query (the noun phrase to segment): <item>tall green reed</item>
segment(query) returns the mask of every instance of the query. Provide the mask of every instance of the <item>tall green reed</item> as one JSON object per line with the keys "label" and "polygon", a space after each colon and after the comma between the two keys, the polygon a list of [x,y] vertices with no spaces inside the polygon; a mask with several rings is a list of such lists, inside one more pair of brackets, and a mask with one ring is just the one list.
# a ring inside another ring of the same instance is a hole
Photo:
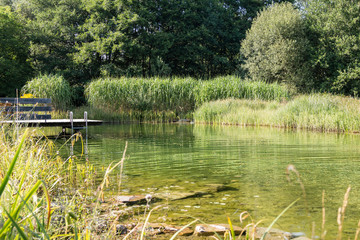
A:
{"label": "tall green reed", "polygon": [[37,77],[26,83],[26,85],[22,88],[21,93],[30,93],[34,96],[40,98],[50,98],[56,110],[65,110],[71,104],[73,95],[71,88],[68,82],[60,75],[41,75]]}
{"label": "tall green reed", "polygon": [[310,94],[296,97],[288,102],[284,102],[253,100],[243,100],[231,99],[214,101],[205,103],[194,112],[194,119],[198,122],[208,122],[224,124],[264,125],[280,127],[306,129],[321,131],[356,132],[360,132],[360,103],[359,99],[354,98],[337,96],[328,94]]}
{"label": "tall green reed", "polygon": [[257,82],[245,81],[240,78],[232,76],[226,76],[207,81],[202,81],[190,78],[151,78],[147,79],[141,78],[98,79],[90,83],[85,90],[88,101],[91,106],[100,109],[109,109],[112,111],[120,111],[118,110],[139,112],[150,111],[158,112],[165,111],[173,111],[178,115],[193,111],[198,106],[206,102],[219,99],[233,98],[240,99],[251,99],[274,100],[278,101],[289,98],[291,94],[286,87],[278,84],[268,84],[261,82]]}
{"label": "tall green reed", "polygon": [[274,100],[278,101],[285,100],[289,99],[291,95],[290,91],[284,86],[276,83],[270,84],[264,82],[244,80],[238,77],[232,76],[226,76],[222,77],[219,77],[209,81],[204,81],[199,85],[198,90],[196,101],[197,107],[206,102],[222,99],[232,98],[235,99],[243,99],[266,100]]}
{"label": "tall green reed", "polygon": [[[19,236],[24,239],[49,239],[55,236],[74,236],[74,230],[78,224],[85,225],[80,221],[76,221],[72,223],[67,222],[65,227],[58,218],[71,219],[71,216],[76,216],[70,210],[75,208],[75,201],[65,202],[62,201],[79,189],[74,189],[74,183],[73,176],[69,176],[71,170],[78,180],[83,180],[81,188],[85,189],[91,178],[92,169],[87,167],[89,164],[80,165],[63,159],[58,155],[55,146],[53,142],[45,138],[40,134],[41,130],[35,129],[16,128],[15,126],[3,125],[0,131],[0,143],[2,147],[0,150],[0,239],[15,239]],[[54,221],[51,221],[54,212],[57,216]],[[74,136],[68,140],[69,142],[78,137]],[[83,206],[77,205],[78,212]],[[60,211],[58,206],[62,206]]]}
{"label": "tall green reed", "polygon": [[[7,238],[12,239],[18,234],[24,239],[28,239],[34,237],[40,237],[50,239],[47,233],[47,229],[49,228],[51,213],[50,198],[45,183],[38,179],[35,184],[29,183],[27,182],[30,168],[31,168],[31,161],[28,160],[17,182],[11,181],[11,178],[14,174],[16,163],[22,159],[20,154],[23,149],[24,143],[28,135],[29,130],[26,130],[23,135],[14,155],[8,166],[5,176],[1,178],[0,191],[0,218],[1,222],[3,223],[0,229],[0,239]],[[36,192],[42,184],[43,191],[46,199],[47,210],[46,214],[47,218],[46,222],[34,213],[41,212],[42,206],[44,201],[40,200],[41,201],[34,200],[34,196],[36,196]],[[35,225],[33,222],[34,218],[36,221]],[[15,227],[17,232],[13,231]]]}

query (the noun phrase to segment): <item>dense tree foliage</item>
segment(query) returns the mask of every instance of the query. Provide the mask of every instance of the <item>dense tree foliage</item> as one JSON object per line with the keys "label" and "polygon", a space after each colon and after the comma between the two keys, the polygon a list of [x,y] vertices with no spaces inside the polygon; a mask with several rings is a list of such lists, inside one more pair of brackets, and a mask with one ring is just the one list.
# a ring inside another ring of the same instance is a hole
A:
{"label": "dense tree foliage", "polygon": [[246,39],[242,42],[242,52],[246,58],[244,66],[249,72],[250,77],[255,80],[262,80],[270,83],[275,82],[285,82],[302,88],[311,86],[309,63],[309,43],[306,33],[306,25],[298,10],[297,11],[291,3],[282,3],[273,5],[260,13],[253,23],[250,30],[247,33]]}
{"label": "dense tree foliage", "polygon": [[313,60],[314,77],[319,84],[318,86],[323,90],[344,94],[359,95],[360,87],[360,0],[339,0],[335,1],[321,0],[315,0],[309,2],[306,15],[311,32],[314,59]]}
{"label": "dense tree foliage", "polygon": [[148,1],[134,0],[131,5],[132,11],[136,12],[138,18],[133,23],[129,29],[129,35],[133,43],[131,47],[136,49],[136,51],[127,51],[127,57],[132,60],[134,65],[141,66],[142,76],[151,75],[161,75],[165,74],[180,75],[187,75],[199,77],[206,77],[233,72],[236,67],[236,56],[238,53],[241,39],[245,29],[244,24],[248,20],[244,20],[245,16],[240,10],[241,8],[239,1],[202,0],[194,1],[171,0],[167,1]]}
{"label": "dense tree foliage", "polygon": [[27,39],[27,35],[26,31],[22,26],[18,19],[11,13],[9,8],[0,7],[0,96],[14,96],[16,92],[16,89],[20,89],[21,87],[31,75],[32,70],[29,62],[28,61],[28,56],[29,42]]}
{"label": "dense tree foliage", "polygon": [[37,73],[54,74],[61,74],[72,84],[81,84],[100,76],[147,76],[162,75],[191,76],[205,78],[225,74],[233,74],[239,65],[239,53],[240,43],[257,12],[272,1],[266,0],[158,0],[154,1],[132,0],[0,0],[0,5],[10,6],[12,10],[23,22],[30,31],[30,60]]}
{"label": "dense tree foliage", "polygon": [[84,69],[81,65],[76,65],[73,60],[73,55],[76,51],[77,36],[79,33],[79,27],[83,25],[87,16],[82,0],[20,0],[18,1],[13,1],[12,6],[14,10],[23,20],[27,25],[31,32],[31,60],[35,69],[38,73],[57,74],[61,74],[72,83],[80,82],[92,76],[89,73],[88,69]]}
{"label": "dense tree foliage", "polygon": [[7,6],[0,12],[0,78],[3,83],[0,94],[9,95],[14,87],[21,87],[31,74],[32,68],[35,76],[41,74],[60,74],[76,89],[80,89],[92,79],[107,76],[119,77],[124,76],[189,76],[206,79],[220,75],[248,73],[251,78],[271,82],[285,82],[296,86],[302,90],[320,90],[346,94],[358,95],[360,87],[360,65],[359,61],[360,27],[360,0],[195,0],[0,0],[0,6]]}

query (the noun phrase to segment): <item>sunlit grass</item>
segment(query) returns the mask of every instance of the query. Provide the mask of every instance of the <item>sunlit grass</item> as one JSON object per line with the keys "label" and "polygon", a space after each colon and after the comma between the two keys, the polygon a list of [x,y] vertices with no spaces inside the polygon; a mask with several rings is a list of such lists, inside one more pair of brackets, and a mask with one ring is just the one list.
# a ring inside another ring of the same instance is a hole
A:
{"label": "sunlit grass", "polygon": [[58,75],[41,75],[27,82],[25,86],[21,90],[23,94],[31,94],[37,98],[49,98],[52,100],[52,104],[56,110],[60,110],[64,111],[68,110],[66,108],[71,104],[73,96],[73,92],[69,84],[62,76]]}
{"label": "sunlit grass", "polygon": [[290,98],[291,92],[284,86],[277,84],[267,84],[263,82],[258,82],[246,81],[238,77],[232,76],[226,76],[207,81],[203,81],[190,78],[137,78],[99,79],[90,83],[86,89],[86,93],[89,104],[95,111],[99,113],[103,112],[103,117],[114,119],[113,115],[127,115],[134,120],[137,117],[148,119],[154,119],[169,118],[169,112],[173,112],[176,118],[183,118],[197,107],[206,102],[219,99],[225,99],[230,97],[236,99],[272,100],[279,101]]}
{"label": "sunlit grass", "polygon": [[360,101],[355,98],[336,96],[328,94],[312,94],[310,95],[298,96],[288,102],[265,101],[241,100],[230,99],[205,103],[194,112],[194,117],[197,122],[208,122],[222,124],[235,124],[283,127],[292,128],[296,128],[323,131],[358,132],[360,129]]}
{"label": "sunlit grass", "polygon": [[[82,188],[84,188],[93,181],[93,167],[89,164],[78,164],[74,162],[72,158],[66,159],[61,158],[57,153],[57,149],[53,142],[42,136],[39,129],[29,129],[6,125],[2,125],[0,136],[1,151],[0,158],[0,239],[16,239],[16,236],[20,236],[24,239],[48,239],[59,234],[73,234],[73,230],[69,231],[65,229],[74,229],[74,225],[68,222],[62,223],[58,218],[66,219],[67,216],[71,216],[71,210],[75,208],[74,202],[71,204],[62,203],[67,196],[73,194],[74,189],[70,189],[69,186],[76,186],[76,181],[83,181]],[[76,135],[68,141],[74,142]],[[57,215],[54,221],[51,221],[53,215]],[[59,207],[64,204],[60,214]]]}

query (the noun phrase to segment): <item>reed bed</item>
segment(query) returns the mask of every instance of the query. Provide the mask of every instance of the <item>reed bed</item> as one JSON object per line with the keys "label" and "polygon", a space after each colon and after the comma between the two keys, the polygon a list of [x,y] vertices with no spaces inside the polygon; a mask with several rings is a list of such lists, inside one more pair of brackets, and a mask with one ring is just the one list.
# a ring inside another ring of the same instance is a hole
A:
{"label": "reed bed", "polygon": [[228,99],[224,100],[219,100],[205,103],[199,108],[194,112],[194,120],[197,122],[201,122],[217,124],[252,125],[271,125],[274,112],[281,107],[281,103],[274,101],[268,102],[260,100],[245,100]]}
{"label": "reed bed", "polygon": [[73,97],[73,93],[71,88],[68,82],[60,75],[41,75],[37,77],[26,83],[26,85],[22,88],[21,92],[24,94],[31,94],[35,97],[40,98],[50,98],[55,109],[58,110],[66,111],[68,106],[70,106]]}
{"label": "reed bed", "polygon": [[91,82],[86,89],[86,94],[88,98],[88,102],[93,106],[114,110],[141,111],[152,110],[157,111],[170,110],[184,112],[194,109],[195,99],[195,95],[194,93],[197,85],[196,81],[190,78],[163,79],[155,78],[148,79],[138,78],[127,78],[111,79],[101,79]]}
{"label": "reed bed", "polygon": [[206,102],[222,99],[226,99],[230,98],[237,99],[270,100],[280,101],[289,99],[292,95],[290,91],[283,85],[275,83],[269,84],[264,82],[258,81],[254,81],[244,80],[238,77],[232,76],[226,76],[222,77],[218,77],[212,80],[208,81],[202,81],[198,86],[196,97],[196,105],[199,106]]}
{"label": "reed bed", "polygon": [[[284,99],[288,99],[291,95],[290,91],[284,86],[277,84],[268,84],[261,82],[244,81],[243,79],[233,76],[226,76],[207,81],[202,81],[190,78],[150,78],[146,79],[142,78],[137,78],[99,79],[90,83],[86,88],[85,92],[90,106],[98,111],[111,112],[134,112],[143,113],[147,111],[153,112],[157,114],[170,111],[174,112],[176,116],[182,117],[193,110],[198,106],[208,101],[220,99],[225,99],[230,97],[235,98],[270,100],[274,100],[279,101]],[[148,114],[138,114],[142,116]]]}
{"label": "reed bed", "polygon": [[61,179],[62,165],[58,158],[51,159],[47,157],[53,147],[50,142],[46,142],[38,141],[38,138],[34,138],[36,132],[27,130],[19,129],[14,130],[3,126],[0,133],[1,152],[0,157],[0,233],[0,239],[12,239],[19,235],[24,239],[33,238],[48,238],[48,232],[52,231],[50,224],[51,205],[50,200],[50,191],[52,195],[59,190],[54,185]]}
{"label": "reed bed", "polygon": [[[89,164],[78,164],[73,161],[74,157],[66,159],[60,157],[53,142],[45,138],[37,128],[31,130],[23,128],[3,125],[0,131],[0,142],[1,146],[0,163],[0,239],[18,239],[19,235],[23,239],[46,239],[55,238],[60,234],[65,237],[72,237],[76,228],[75,222],[71,223],[71,219],[78,217],[73,212],[74,208],[81,209],[82,205],[76,205],[75,201],[78,197],[69,197],[80,189],[73,189],[77,181],[82,181],[82,190],[84,190],[88,184],[93,184],[94,180],[94,168]],[[77,137],[76,135],[68,141],[74,144]],[[80,221],[79,225],[84,225]]]}
{"label": "reed bed", "polygon": [[208,122],[220,124],[229,124],[260,125],[293,128],[306,129],[320,131],[355,132],[360,132],[360,103],[359,99],[354,98],[337,96],[328,94],[312,94],[295,97],[292,101],[280,103],[275,101],[255,101],[230,99],[205,103],[195,111],[194,116],[195,121],[200,122]]}

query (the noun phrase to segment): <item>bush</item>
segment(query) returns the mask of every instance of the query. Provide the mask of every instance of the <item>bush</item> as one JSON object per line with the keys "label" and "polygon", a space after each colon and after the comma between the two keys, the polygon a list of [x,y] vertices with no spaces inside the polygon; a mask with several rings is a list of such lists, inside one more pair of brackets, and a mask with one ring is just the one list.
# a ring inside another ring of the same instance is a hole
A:
{"label": "bush", "polygon": [[308,41],[306,34],[306,25],[299,11],[295,9],[291,3],[281,3],[273,5],[259,13],[257,17],[254,21],[250,30],[248,30],[245,40],[242,43],[241,51],[245,58],[245,62],[244,66],[248,71],[251,78],[255,80],[262,80],[268,83],[279,82],[285,82],[302,89],[310,89],[312,84],[310,71]]}
{"label": "bush", "polygon": [[22,89],[22,93],[31,93],[34,97],[43,98],[50,98],[52,101],[52,103],[57,110],[65,110],[69,106],[72,100],[73,93],[69,84],[62,76],[58,75],[41,75],[35,78],[28,82],[26,84]]}

